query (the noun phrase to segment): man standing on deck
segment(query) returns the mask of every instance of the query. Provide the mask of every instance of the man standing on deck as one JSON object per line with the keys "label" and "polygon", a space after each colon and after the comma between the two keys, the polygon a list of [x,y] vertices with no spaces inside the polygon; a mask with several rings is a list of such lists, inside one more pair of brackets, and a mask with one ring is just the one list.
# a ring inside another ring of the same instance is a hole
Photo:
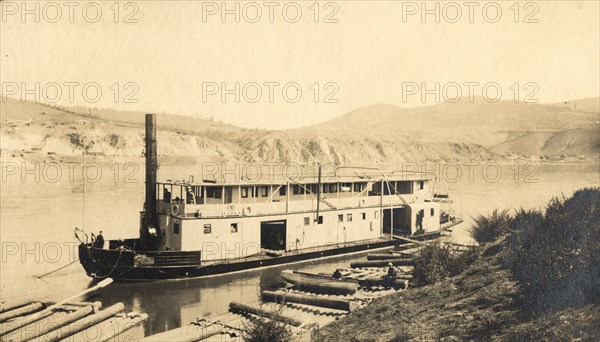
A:
{"label": "man standing on deck", "polygon": [[104,245],[104,239],[102,234],[104,233],[101,231],[100,231],[94,242],[94,247],[96,248],[103,249]]}

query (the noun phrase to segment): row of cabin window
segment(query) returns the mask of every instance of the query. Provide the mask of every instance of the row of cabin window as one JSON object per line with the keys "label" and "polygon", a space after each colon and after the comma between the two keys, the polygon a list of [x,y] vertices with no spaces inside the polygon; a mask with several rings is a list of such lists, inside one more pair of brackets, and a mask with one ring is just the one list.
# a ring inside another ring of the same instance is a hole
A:
{"label": "row of cabin window", "polygon": [[[241,227],[242,223],[231,223],[230,226],[230,232],[233,233],[237,233]],[[212,231],[212,225],[210,224],[204,224],[203,230],[205,235],[206,234],[210,234]],[[180,234],[180,224],[178,223],[174,223],[173,227],[174,231],[174,234]]]}
{"label": "row of cabin window", "polygon": [[[339,184],[336,183],[332,184],[322,184],[322,193],[337,193],[338,191],[343,192],[362,192],[366,187],[366,183],[343,183]],[[257,186],[255,187],[241,187],[241,198],[256,197],[269,197],[269,186]],[[310,184],[304,185],[294,184],[292,187],[292,194],[297,195],[301,195],[311,193],[316,194],[318,191],[318,184]],[[285,196],[287,192],[287,186],[283,186],[279,187],[279,196]]]}
{"label": "row of cabin window", "polygon": [[[306,226],[310,225],[311,219],[311,217],[304,217],[304,225]],[[347,215],[346,213],[346,218],[347,222],[351,222],[353,219],[352,213],[348,213]],[[344,222],[344,214],[338,214],[338,223],[340,222]],[[362,221],[367,219],[367,215],[366,211],[361,213],[361,217]],[[320,215],[317,220],[317,224],[323,224],[323,216]],[[374,211],[374,218],[378,220],[378,211]]]}
{"label": "row of cabin window", "polygon": [[[230,233],[237,233],[241,227],[242,223],[230,223]],[[209,234],[212,232],[212,228],[211,224],[204,224],[204,234]],[[180,223],[174,223],[174,234],[180,234]],[[310,225],[311,217],[304,217],[304,225],[306,226]],[[338,223],[339,223],[344,221],[344,214],[338,214]],[[347,221],[351,222],[353,217],[351,213],[347,213],[346,216]],[[323,224],[323,217],[324,216],[320,215],[317,220],[317,224]],[[366,216],[367,216],[366,212],[362,212],[361,215],[362,220],[366,220]],[[430,208],[430,215],[434,216],[435,212],[434,208]],[[378,211],[374,211],[374,219],[378,219]]]}

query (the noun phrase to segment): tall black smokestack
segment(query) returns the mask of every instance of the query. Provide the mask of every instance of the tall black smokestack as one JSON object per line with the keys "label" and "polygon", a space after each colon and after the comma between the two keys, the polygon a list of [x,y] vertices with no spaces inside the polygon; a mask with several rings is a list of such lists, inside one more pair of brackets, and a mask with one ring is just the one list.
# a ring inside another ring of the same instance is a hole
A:
{"label": "tall black smokestack", "polygon": [[145,195],[145,211],[144,230],[143,235],[153,232],[149,229],[156,228],[155,233],[161,233],[158,231],[156,210],[157,172],[158,165],[157,160],[156,124],[156,114],[146,114],[145,119],[145,131],[146,163],[146,173],[145,182],[146,186]]}

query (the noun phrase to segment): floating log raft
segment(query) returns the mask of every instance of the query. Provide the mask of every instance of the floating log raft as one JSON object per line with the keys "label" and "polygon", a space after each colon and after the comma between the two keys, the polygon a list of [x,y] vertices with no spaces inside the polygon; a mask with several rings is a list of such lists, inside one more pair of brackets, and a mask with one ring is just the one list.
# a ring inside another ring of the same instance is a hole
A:
{"label": "floating log raft", "polygon": [[223,326],[218,324],[212,324],[208,326],[202,326],[195,324],[192,324],[146,337],[140,341],[143,342],[155,342],[168,341],[189,342],[193,342],[209,338],[223,332]]}
{"label": "floating log raft", "polygon": [[355,262],[351,263],[351,267],[354,268],[377,267],[386,267],[390,263],[394,266],[415,266],[415,261],[411,259],[408,260],[404,259],[391,259],[389,260],[366,261]]}
{"label": "floating log raft", "polygon": [[320,292],[344,294],[352,294],[356,292],[358,287],[357,283],[355,281],[345,280],[338,280],[327,276],[302,272],[287,270],[281,272],[282,278],[288,282],[303,288],[316,290]]}
{"label": "floating log raft", "polygon": [[324,298],[312,295],[291,293],[287,293],[283,291],[262,291],[262,297],[263,301],[269,301],[281,303],[282,302],[286,302],[302,304],[347,311],[351,312],[356,310],[360,305],[354,301],[338,299]]}
{"label": "floating log raft", "polygon": [[[6,320],[0,324],[0,341],[41,341],[48,342],[89,340],[91,335],[99,337],[93,340],[102,341],[111,339],[129,329],[139,326],[149,316],[145,314],[139,315],[129,315],[129,318],[124,320],[117,317],[124,309],[123,303],[118,303],[102,311],[97,310],[103,305],[99,302],[89,303],[62,303],[58,305],[51,303],[32,302],[17,306],[9,305],[2,315]],[[108,320],[119,321],[120,325],[116,326],[122,330],[115,329],[115,324],[109,325],[105,324]],[[98,336],[98,332],[102,331],[102,337]]]}
{"label": "floating log raft", "polygon": [[291,317],[284,316],[280,314],[274,312],[270,312],[265,310],[240,303],[236,302],[230,302],[230,311],[235,312],[247,314],[251,314],[277,321],[297,327],[302,326],[303,322]]}
{"label": "floating log raft", "polygon": [[367,256],[367,260],[371,261],[374,260],[398,260],[400,259],[409,260],[413,259],[411,255],[403,254],[370,254],[368,255]]}

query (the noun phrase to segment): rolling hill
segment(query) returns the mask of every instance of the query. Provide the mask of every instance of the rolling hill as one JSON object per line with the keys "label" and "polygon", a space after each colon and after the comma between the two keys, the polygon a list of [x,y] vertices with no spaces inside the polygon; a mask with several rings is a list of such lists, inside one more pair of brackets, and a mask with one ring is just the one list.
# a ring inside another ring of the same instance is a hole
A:
{"label": "rolling hill", "polygon": [[[363,107],[334,119],[312,126],[276,131],[248,129],[200,118],[158,113],[159,155],[182,158],[195,162],[213,160],[232,161],[313,163],[317,161],[357,165],[384,165],[404,162],[478,160],[502,159],[507,157],[534,158],[568,158],[597,160],[600,151],[599,98],[589,99],[552,104],[527,104],[504,101],[489,103],[479,98],[472,103],[466,101],[414,108],[404,108],[383,104]],[[4,158],[20,158],[53,156],[57,158],[81,155],[81,147],[85,144],[90,155],[114,157],[140,157],[143,151],[143,113],[77,107],[63,108],[5,98],[0,110],[2,118],[0,147]]]}

